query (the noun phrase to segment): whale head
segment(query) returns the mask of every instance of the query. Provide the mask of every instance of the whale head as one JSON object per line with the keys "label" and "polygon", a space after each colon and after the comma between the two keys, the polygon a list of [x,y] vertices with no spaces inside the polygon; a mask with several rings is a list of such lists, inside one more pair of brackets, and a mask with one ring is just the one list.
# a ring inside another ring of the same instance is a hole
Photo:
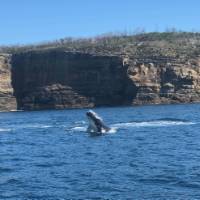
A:
{"label": "whale head", "polygon": [[110,129],[109,127],[104,124],[103,119],[99,116],[98,115],[98,114],[91,110],[89,110],[86,114],[87,117],[89,122],[89,125],[87,130],[89,131],[87,132],[94,133],[104,133],[109,131]]}

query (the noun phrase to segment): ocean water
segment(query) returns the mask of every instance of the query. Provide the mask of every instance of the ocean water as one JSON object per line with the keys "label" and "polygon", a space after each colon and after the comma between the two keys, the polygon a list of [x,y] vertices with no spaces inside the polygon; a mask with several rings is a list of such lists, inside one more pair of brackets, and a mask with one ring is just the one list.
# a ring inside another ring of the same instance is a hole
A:
{"label": "ocean water", "polygon": [[0,113],[0,199],[19,200],[57,200],[80,199],[111,199],[115,200],[134,199],[150,199],[154,200],[173,199],[200,199],[200,104],[191,104],[189,105],[167,105],[128,107],[102,108],[93,109],[103,118],[107,125],[111,126],[113,131],[111,133],[100,136],[91,136],[86,132],[87,126],[87,120],[85,114],[88,109],[78,109],[54,111],[20,112]]}

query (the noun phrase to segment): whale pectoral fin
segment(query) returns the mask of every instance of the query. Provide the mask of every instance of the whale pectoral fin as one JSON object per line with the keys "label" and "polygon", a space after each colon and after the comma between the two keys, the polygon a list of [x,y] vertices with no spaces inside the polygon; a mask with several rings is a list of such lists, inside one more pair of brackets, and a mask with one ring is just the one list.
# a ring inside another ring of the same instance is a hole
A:
{"label": "whale pectoral fin", "polygon": [[98,119],[96,119],[95,124],[97,131],[97,132],[101,133],[102,131],[102,124],[100,120]]}
{"label": "whale pectoral fin", "polygon": [[101,133],[102,132],[102,128],[98,123],[97,128],[97,132]]}

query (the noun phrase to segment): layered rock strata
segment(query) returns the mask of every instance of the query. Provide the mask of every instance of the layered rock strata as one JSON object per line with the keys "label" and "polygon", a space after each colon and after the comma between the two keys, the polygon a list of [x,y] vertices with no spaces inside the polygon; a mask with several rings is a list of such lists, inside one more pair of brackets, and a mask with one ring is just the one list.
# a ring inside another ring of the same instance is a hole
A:
{"label": "layered rock strata", "polygon": [[5,111],[16,110],[16,101],[14,96],[13,95],[13,89],[11,83],[11,72],[10,67],[11,69],[10,63],[11,55],[7,54],[0,54],[0,111]]}
{"label": "layered rock strata", "polygon": [[129,78],[133,81],[136,86],[137,90],[136,96],[133,100],[133,104],[146,104],[177,103],[181,103],[200,102],[200,57],[195,59],[191,59],[184,63],[180,63],[168,60],[164,60],[164,58],[162,62],[157,62],[157,60],[152,60],[151,62],[133,63],[128,69],[128,74]]}
{"label": "layered rock strata", "polygon": [[139,53],[111,54],[110,55],[93,53],[73,52],[58,50],[49,50],[31,51],[15,54],[11,56],[7,54],[0,54],[0,110],[11,110],[16,109],[16,100],[17,102],[17,108],[21,110],[61,109],[68,108],[76,108],[100,106],[112,106],[142,104],[158,104],[181,103],[200,102],[200,56],[196,55],[192,57],[185,55],[176,59],[177,55],[167,55],[166,52],[158,51],[164,54],[155,56],[155,51],[139,54]]}

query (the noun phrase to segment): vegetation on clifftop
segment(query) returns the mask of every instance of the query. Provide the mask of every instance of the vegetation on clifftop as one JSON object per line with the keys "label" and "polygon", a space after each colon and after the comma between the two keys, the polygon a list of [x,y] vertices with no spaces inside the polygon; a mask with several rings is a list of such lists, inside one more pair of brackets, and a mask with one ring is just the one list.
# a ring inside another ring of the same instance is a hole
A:
{"label": "vegetation on clifftop", "polygon": [[82,38],[78,39],[70,38],[65,38],[50,42],[46,42],[34,45],[26,45],[6,46],[0,47],[0,53],[18,53],[30,51],[45,50],[55,49],[69,51],[99,54],[107,54],[105,55],[113,54],[122,55],[124,54],[136,57],[140,57],[146,55],[155,57],[160,56],[178,58],[183,55],[190,58],[199,55],[200,49],[200,33],[186,32],[168,31],[170,32],[160,32],[142,33],[130,35],[128,34],[108,34],[91,38]]}

